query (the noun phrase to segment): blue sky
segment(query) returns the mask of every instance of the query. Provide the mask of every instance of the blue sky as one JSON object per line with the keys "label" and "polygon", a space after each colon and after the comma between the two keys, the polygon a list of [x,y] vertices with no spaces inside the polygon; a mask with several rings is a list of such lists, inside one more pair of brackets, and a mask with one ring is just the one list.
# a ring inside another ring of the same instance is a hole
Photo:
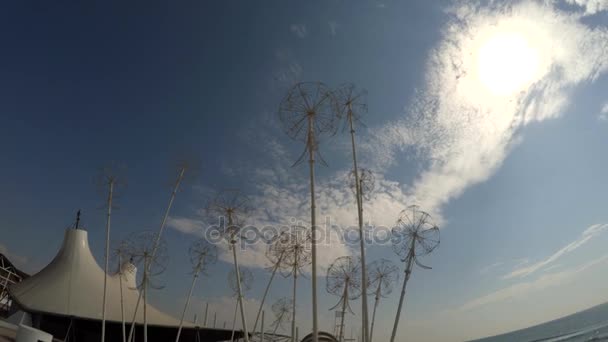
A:
{"label": "blue sky", "polygon": [[[36,271],[50,261],[77,209],[82,209],[94,254],[102,260],[104,231],[103,198],[93,182],[100,168],[115,160],[127,165],[127,185],[121,193],[113,219],[113,239],[117,241],[135,231],[157,228],[167,200],[176,161],[186,156],[197,160],[201,167],[178,194],[167,235],[172,266],[161,278],[166,287],[154,294],[153,302],[168,312],[178,313],[189,284],[187,246],[207,224],[200,213],[217,189],[238,187],[251,196],[257,209],[249,220],[258,224],[282,224],[292,217],[307,221],[306,167],[291,167],[303,148],[281,132],[276,111],[286,91],[296,81],[322,81],[332,88],[349,81],[367,90],[368,113],[362,118],[366,126],[357,132],[362,164],[376,172],[376,191],[366,205],[365,216],[372,226],[391,225],[405,206],[418,202],[442,228],[442,247],[424,260],[433,270],[416,269],[410,283],[400,333],[419,341],[459,340],[491,335],[549,320],[605,301],[607,216],[605,207],[608,130],[608,30],[607,1],[561,0],[504,2],[350,1],[312,2],[184,2],[169,5],[164,3],[4,4],[1,13],[0,95],[2,167],[1,173],[2,250],[26,270]],[[319,167],[319,214],[342,226],[355,224],[354,203],[345,179],[350,167],[349,137],[342,132],[320,145],[329,167]],[[225,285],[229,265],[224,251],[196,292],[198,311],[209,300],[222,321],[231,319],[233,302]],[[257,277],[247,305],[252,311],[268,279],[261,245],[243,252],[243,261]],[[388,335],[396,308],[398,290],[380,304],[378,336]],[[301,332],[310,329],[309,281],[301,280],[298,300]],[[339,256],[356,252],[340,244],[321,249],[321,267]],[[337,299],[321,292],[322,329],[330,329],[333,316],[328,310]],[[370,258],[396,258],[388,246],[369,246]],[[269,302],[289,294],[289,281],[280,279]]]}

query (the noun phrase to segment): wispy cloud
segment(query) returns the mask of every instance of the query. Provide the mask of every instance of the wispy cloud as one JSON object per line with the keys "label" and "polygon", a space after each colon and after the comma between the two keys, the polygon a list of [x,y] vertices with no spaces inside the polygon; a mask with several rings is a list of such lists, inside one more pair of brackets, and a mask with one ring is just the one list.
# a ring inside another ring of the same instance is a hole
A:
{"label": "wispy cloud", "polygon": [[598,12],[608,10],[608,0],[564,0],[569,4],[577,6],[584,10],[585,14],[589,15],[594,14]]}
{"label": "wispy cloud", "polygon": [[190,218],[180,217],[169,217],[167,220],[167,226],[183,233],[188,234],[194,235],[198,235],[202,236],[204,231],[205,223],[203,220]]}
{"label": "wispy cloud", "polygon": [[335,21],[330,21],[328,22],[329,30],[331,35],[334,36],[336,35],[339,24]]}
{"label": "wispy cloud", "polygon": [[580,237],[565,246],[543,260],[527,266],[516,269],[503,277],[503,279],[509,279],[517,277],[523,277],[528,276],[550,265],[565,255],[574,251],[601,233],[608,228],[608,224],[595,224],[584,230]]}
{"label": "wispy cloud", "polygon": [[308,33],[306,25],[302,24],[291,24],[290,27],[290,31],[293,33],[298,37],[302,39],[306,37],[308,34]]}
{"label": "wispy cloud", "polygon": [[291,86],[297,82],[300,81],[303,70],[301,65],[289,49],[276,49],[275,54],[277,67],[273,72],[273,79],[279,89]]}
{"label": "wispy cloud", "polygon": [[[366,154],[374,157],[370,163],[385,168],[396,163],[398,153],[415,151],[425,169],[418,175],[407,193],[429,211],[439,211],[444,204],[463,193],[468,187],[487,180],[499,168],[512,148],[522,139],[518,133],[525,124],[557,118],[569,104],[574,87],[585,82],[591,82],[608,69],[608,31],[601,27],[589,27],[582,22],[580,15],[563,11],[554,6],[533,1],[524,1],[502,6],[495,2],[488,6],[486,2],[459,2],[449,11],[453,19],[445,25],[442,42],[431,51],[426,74],[426,86],[419,91],[414,102],[408,109],[408,116],[402,120],[371,129],[369,142],[365,146]],[[491,94],[481,80],[477,53],[490,38],[506,33],[525,36],[537,55],[537,65],[518,91],[500,96]]]}
{"label": "wispy cloud", "polygon": [[571,280],[584,271],[600,264],[608,262],[608,254],[582,265],[559,272],[545,274],[534,280],[523,282],[519,282],[486,295],[471,300],[459,307],[459,311],[469,311],[489,304],[522,297],[532,292],[542,290],[551,287],[561,285]]}
{"label": "wispy cloud", "polygon": [[598,119],[605,122],[608,121],[608,102],[604,104],[601,109],[600,114],[598,117]]}

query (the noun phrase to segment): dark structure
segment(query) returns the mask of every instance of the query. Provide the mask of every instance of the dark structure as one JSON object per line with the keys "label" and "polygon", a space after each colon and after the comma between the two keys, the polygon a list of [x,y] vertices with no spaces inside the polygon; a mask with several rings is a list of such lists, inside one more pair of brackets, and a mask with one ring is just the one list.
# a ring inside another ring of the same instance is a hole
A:
{"label": "dark structure", "polygon": [[12,311],[13,302],[10,297],[8,291],[8,287],[21,281],[30,276],[16,267],[4,254],[0,254],[0,317],[7,317]]}

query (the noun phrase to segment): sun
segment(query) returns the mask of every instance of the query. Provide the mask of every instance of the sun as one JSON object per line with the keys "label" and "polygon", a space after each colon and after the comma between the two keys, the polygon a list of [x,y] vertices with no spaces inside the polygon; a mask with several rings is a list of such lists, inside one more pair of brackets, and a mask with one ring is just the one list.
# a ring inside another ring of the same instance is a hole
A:
{"label": "sun", "polygon": [[508,96],[525,88],[535,79],[539,71],[539,67],[540,61],[538,48],[531,45],[530,42],[523,34],[514,32],[503,32],[494,34],[481,44],[477,52],[477,72],[479,80],[484,86],[488,90],[493,94],[499,96]]}

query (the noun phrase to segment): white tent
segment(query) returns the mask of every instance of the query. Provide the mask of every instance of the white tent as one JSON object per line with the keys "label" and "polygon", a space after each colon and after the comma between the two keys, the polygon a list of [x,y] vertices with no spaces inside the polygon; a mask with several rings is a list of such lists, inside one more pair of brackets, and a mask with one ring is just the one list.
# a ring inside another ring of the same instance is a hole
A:
{"label": "white tent", "polygon": [[[10,295],[25,311],[52,314],[98,320],[102,319],[104,271],[97,263],[90,250],[86,231],[81,229],[67,229],[65,235],[62,247],[51,263],[36,274],[9,288]],[[122,282],[125,317],[127,324],[131,322],[139,293],[136,287],[136,267],[127,262],[122,266],[123,272]],[[117,274],[108,277],[108,298],[106,312],[107,321],[121,322],[120,287],[121,277]],[[179,325],[179,320],[164,313],[148,304],[147,313],[148,325],[175,326]],[[143,300],[136,318],[137,323],[143,323]],[[184,327],[194,327],[191,323],[185,322]]]}

